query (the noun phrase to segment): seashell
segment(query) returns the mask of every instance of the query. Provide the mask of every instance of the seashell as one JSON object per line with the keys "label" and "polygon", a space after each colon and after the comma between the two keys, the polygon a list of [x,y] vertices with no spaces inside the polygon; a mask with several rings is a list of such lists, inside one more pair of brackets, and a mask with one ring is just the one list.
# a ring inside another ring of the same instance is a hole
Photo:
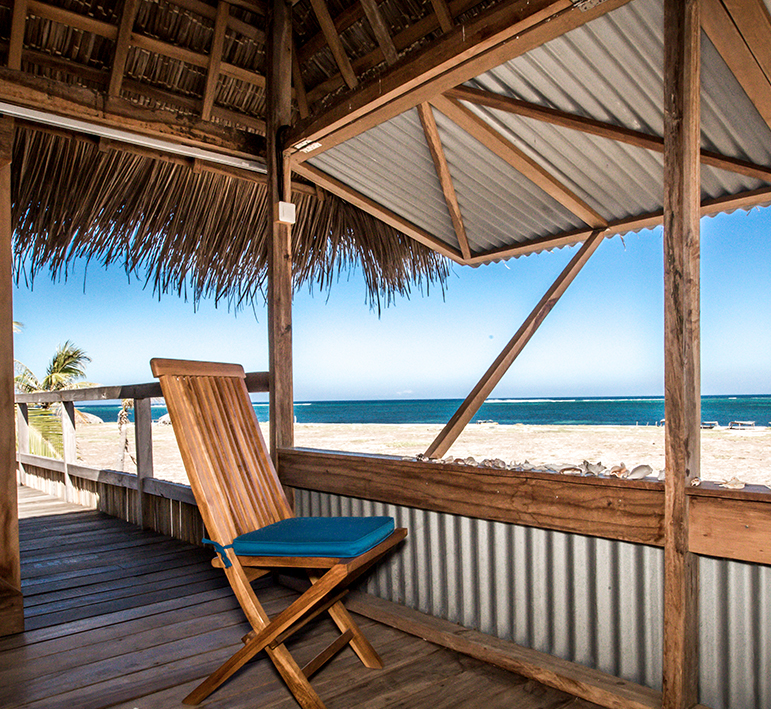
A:
{"label": "seashell", "polygon": [[666,471],[665,469],[661,469],[658,474],[658,480],[661,481],[665,481]]}
{"label": "seashell", "polygon": [[499,459],[493,459],[493,467],[497,469],[504,470],[506,469],[506,464],[504,460],[497,458]]}
{"label": "seashell", "polygon": [[627,479],[642,479],[649,476],[653,474],[653,470],[651,466],[646,464],[641,464],[632,469],[632,471],[628,474]]}
{"label": "seashell", "polygon": [[585,470],[587,475],[599,475],[606,469],[601,462],[594,463],[584,460],[582,464]]}
{"label": "seashell", "polygon": [[485,468],[493,468],[495,467],[494,462],[492,459],[484,459],[480,464],[479,462],[479,466]]}
{"label": "seashell", "polygon": [[695,487],[700,486],[701,484],[701,479],[697,477],[693,478],[692,478],[690,482],[690,486]]}
{"label": "seashell", "polygon": [[625,477],[628,475],[628,471],[624,463],[620,463],[619,465],[612,466],[609,471],[609,475],[612,476],[622,478],[620,477]]}
{"label": "seashell", "polygon": [[461,458],[453,458],[452,462],[457,465],[465,465],[467,464],[465,459]]}
{"label": "seashell", "polygon": [[734,477],[729,480],[722,482],[719,486],[723,488],[729,489],[733,489],[737,490],[745,488],[745,483],[737,478],[738,477]]}
{"label": "seashell", "polygon": [[557,471],[561,474],[581,475],[585,472],[582,467],[570,464],[567,465],[559,466]]}
{"label": "seashell", "polygon": [[470,456],[465,459],[465,463],[470,466],[476,466],[477,464],[476,460],[472,457],[471,458]]}
{"label": "seashell", "polygon": [[415,458],[416,461],[421,462],[425,462],[430,460],[428,456],[424,454],[420,453],[422,454],[418,454]]}

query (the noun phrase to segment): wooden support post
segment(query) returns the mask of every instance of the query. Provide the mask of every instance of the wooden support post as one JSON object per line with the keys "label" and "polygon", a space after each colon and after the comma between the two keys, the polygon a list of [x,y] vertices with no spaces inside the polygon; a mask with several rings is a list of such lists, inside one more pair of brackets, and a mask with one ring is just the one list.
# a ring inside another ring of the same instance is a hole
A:
{"label": "wooden support post", "polygon": [[0,123],[0,636],[20,632],[24,629],[23,604],[21,589],[18,523],[14,412],[13,319],[12,306],[12,237],[13,231],[11,207],[11,163],[13,136],[13,119],[1,118]]}
{"label": "wooden support post", "polygon": [[144,528],[151,528],[151,511],[149,505],[149,498],[144,491],[144,480],[154,476],[153,463],[152,430],[151,398],[134,399],[135,443],[137,458],[137,482],[136,515],[137,523]]}
{"label": "wooden support post", "polygon": [[436,458],[444,456],[449,449],[518,356],[545,318],[597,248],[602,240],[602,232],[598,230],[591,234],[578,252],[548,290],[510,341],[427,450],[426,456]]}
{"label": "wooden support post", "polygon": [[76,438],[75,431],[75,411],[74,402],[65,400],[62,404],[61,415],[64,467],[64,483],[65,489],[64,499],[69,502],[77,502],[77,497],[73,483],[68,469],[70,465],[76,464],[77,460]]}
{"label": "wooden support post", "polygon": [[29,435],[29,418],[28,405],[25,403],[18,404],[16,421],[17,425],[16,429],[17,435],[17,449],[19,454],[29,454],[30,450]]}
{"label": "wooden support post", "polygon": [[700,365],[699,292],[700,177],[699,166],[700,130],[700,0],[665,0],[664,167],[665,359],[665,456],[666,472],[665,495],[665,555],[662,709],[688,709],[696,705],[698,692],[698,579],[696,559],[688,550],[688,499],[685,493],[689,482],[700,475]]}
{"label": "wooden support post", "polygon": [[271,228],[268,280],[268,300],[270,376],[270,446],[274,464],[278,463],[277,449],[281,447],[293,447],[292,305],[292,269],[291,226],[278,221],[279,201],[291,201],[291,171],[288,159],[284,153],[282,136],[291,122],[291,86],[292,64],[291,5],[287,0],[272,0],[268,14],[267,51],[268,68],[267,77],[267,150],[268,192],[271,205]]}

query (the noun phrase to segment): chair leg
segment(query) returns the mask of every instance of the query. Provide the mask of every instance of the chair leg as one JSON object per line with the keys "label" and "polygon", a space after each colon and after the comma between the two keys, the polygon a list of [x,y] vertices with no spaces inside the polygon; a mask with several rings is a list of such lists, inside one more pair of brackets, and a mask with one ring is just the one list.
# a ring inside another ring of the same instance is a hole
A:
{"label": "chair leg", "polygon": [[266,651],[295,698],[303,709],[327,709],[320,698],[310,684],[306,676],[284,645],[280,645],[275,648],[267,647]]}
{"label": "chair leg", "polygon": [[350,642],[351,647],[366,667],[372,669],[383,669],[383,663],[379,655],[353,619],[350,614],[340,600],[329,609],[329,613],[339,630],[343,633],[350,631],[353,637]]}

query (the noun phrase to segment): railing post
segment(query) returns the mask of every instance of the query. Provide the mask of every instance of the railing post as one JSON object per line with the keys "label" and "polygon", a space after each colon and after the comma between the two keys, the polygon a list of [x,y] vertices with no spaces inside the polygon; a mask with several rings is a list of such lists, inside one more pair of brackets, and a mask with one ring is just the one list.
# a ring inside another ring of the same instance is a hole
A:
{"label": "railing post", "polygon": [[29,416],[28,405],[25,403],[18,403],[17,427],[17,445],[18,453],[23,454],[30,454],[29,431]]}
{"label": "railing post", "polygon": [[137,523],[146,529],[151,526],[151,514],[149,499],[144,491],[144,480],[154,476],[153,463],[152,430],[151,398],[134,399],[135,435],[135,442],[137,458],[137,484],[136,507]]}
{"label": "railing post", "polygon": [[62,417],[61,415],[62,426],[64,469],[65,500],[69,502],[77,502],[75,493],[75,489],[69,471],[69,466],[75,464],[77,459],[75,431],[75,411],[74,402],[70,401],[62,401]]}

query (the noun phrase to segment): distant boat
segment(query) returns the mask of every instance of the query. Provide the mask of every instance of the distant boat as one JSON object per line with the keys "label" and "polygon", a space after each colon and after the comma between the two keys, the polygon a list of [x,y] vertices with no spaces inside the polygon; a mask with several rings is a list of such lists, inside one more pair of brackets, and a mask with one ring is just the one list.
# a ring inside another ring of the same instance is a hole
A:
{"label": "distant boat", "polygon": [[741,430],[754,429],[756,422],[754,421],[730,421],[728,427],[730,429]]}

